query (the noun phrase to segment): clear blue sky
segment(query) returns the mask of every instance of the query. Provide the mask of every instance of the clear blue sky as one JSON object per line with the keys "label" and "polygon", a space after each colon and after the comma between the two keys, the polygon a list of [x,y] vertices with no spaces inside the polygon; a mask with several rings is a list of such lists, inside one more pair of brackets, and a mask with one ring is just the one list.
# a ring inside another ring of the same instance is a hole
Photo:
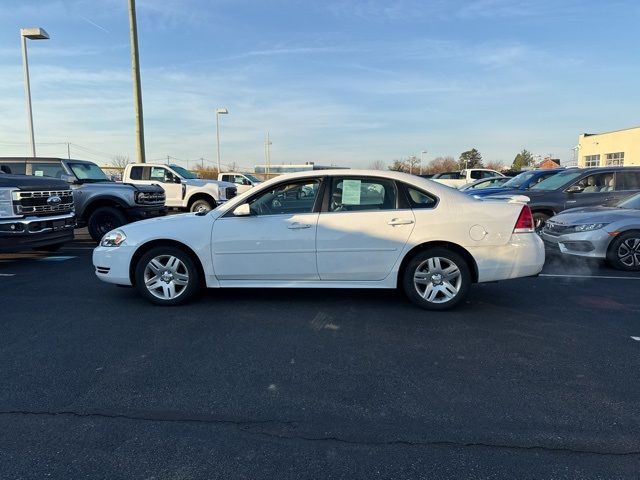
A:
{"label": "clear blue sky", "polygon": [[[137,0],[147,152],[148,158],[215,159],[215,106],[226,106],[231,114],[221,118],[222,158],[249,167],[262,162],[265,131],[272,132],[272,163],[305,162],[365,167],[375,160],[387,161],[428,150],[427,160],[440,155],[455,155],[476,146],[486,160],[511,161],[520,148],[569,160],[579,133],[611,130],[640,125],[639,1],[623,0],[386,0]],[[52,40],[29,42],[34,115],[39,154],[66,156],[65,145],[44,145],[68,141],[91,150],[72,147],[73,156],[106,163],[111,155],[134,155],[134,130],[126,0],[0,0],[0,155],[25,155],[27,137],[18,28],[39,25],[48,31]]]}

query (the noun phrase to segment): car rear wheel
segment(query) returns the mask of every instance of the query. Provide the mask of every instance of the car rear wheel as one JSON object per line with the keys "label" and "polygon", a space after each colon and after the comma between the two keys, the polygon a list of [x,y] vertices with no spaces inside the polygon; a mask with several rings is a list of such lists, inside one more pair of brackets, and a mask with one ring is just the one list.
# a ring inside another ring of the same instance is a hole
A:
{"label": "car rear wheel", "polygon": [[640,231],[631,231],[618,235],[610,245],[607,254],[608,263],[616,269],[630,271],[640,271]]}
{"label": "car rear wheel", "polygon": [[471,271],[465,259],[457,253],[446,248],[430,248],[415,255],[409,262],[403,274],[403,288],[410,300],[417,305],[428,310],[445,310],[455,307],[467,297],[472,281]]}
{"label": "car rear wheel", "polygon": [[153,303],[160,305],[177,305],[185,303],[192,299],[201,289],[201,277],[195,261],[184,251],[176,247],[168,246],[160,246],[152,249],[143,255],[139,260],[135,269],[135,286],[142,295]]}
{"label": "car rear wheel", "polygon": [[127,223],[127,219],[123,212],[114,207],[99,207],[91,215],[88,221],[88,230],[91,237],[98,243],[106,233]]}

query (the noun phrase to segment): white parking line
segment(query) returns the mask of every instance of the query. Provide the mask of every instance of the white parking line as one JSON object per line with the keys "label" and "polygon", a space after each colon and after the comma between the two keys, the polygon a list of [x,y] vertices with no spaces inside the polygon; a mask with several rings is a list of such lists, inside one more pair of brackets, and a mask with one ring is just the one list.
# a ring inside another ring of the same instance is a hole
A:
{"label": "white parking line", "polygon": [[50,257],[45,257],[37,259],[39,261],[54,261],[52,262],[64,261],[76,258],[76,256],[48,256]]}
{"label": "white parking line", "polygon": [[640,337],[635,336],[631,336],[631,340],[632,339],[636,341],[639,341],[640,343]]}
{"label": "white parking line", "polygon": [[16,275],[17,274],[12,274],[0,273],[0,277],[12,277]]}
{"label": "white parking line", "polygon": [[540,277],[548,277],[571,278],[583,278],[606,279],[610,279],[631,280],[640,280],[640,277],[634,277],[612,276],[590,275],[581,275],[559,274],[539,274]]}

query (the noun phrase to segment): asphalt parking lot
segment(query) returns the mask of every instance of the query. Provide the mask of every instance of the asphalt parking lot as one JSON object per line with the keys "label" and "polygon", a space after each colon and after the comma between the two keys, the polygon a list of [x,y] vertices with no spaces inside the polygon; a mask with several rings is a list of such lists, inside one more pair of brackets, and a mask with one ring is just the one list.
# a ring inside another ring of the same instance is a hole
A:
{"label": "asphalt parking lot", "polygon": [[94,278],[90,258],[92,244],[82,239],[54,254],[0,255],[0,386],[0,477],[4,479],[31,478],[283,479],[318,478],[532,478],[638,478],[640,459],[640,276],[611,270],[599,264],[550,258],[541,277],[474,286],[467,304],[452,312],[430,313],[417,309],[397,291],[209,290],[199,302],[173,309],[151,306],[130,289],[105,285]]}

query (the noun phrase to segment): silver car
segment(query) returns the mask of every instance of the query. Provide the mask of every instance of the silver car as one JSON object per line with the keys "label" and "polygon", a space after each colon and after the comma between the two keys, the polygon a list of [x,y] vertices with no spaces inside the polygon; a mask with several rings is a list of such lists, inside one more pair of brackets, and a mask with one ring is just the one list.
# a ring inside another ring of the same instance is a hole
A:
{"label": "silver car", "polygon": [[606,259],[611,266],[621,270],[640,271],[640,193],[621,202],[614,207],[606,207],[602,206],[568,209],[548,220],[541,233],[542,238],[550,249],[559,251],[564,254],[602,259]]}

